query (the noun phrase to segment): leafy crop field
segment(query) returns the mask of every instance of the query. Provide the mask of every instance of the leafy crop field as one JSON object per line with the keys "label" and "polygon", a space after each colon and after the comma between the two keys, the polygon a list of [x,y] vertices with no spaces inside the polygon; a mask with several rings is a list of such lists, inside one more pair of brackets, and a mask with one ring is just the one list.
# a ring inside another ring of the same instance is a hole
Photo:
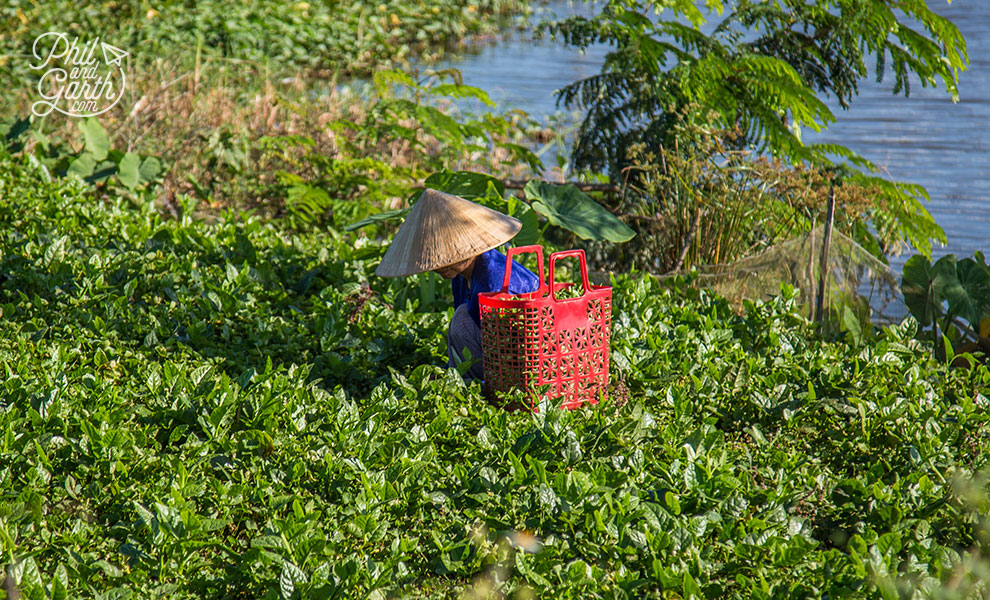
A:
{"label": "leafy crop field", "polygon": [[25,159],[0,158],[0,561],[29,598],[77,598],[620,597],[778,598],[956,596],[979,592],[987,542],[985,481],[979,474],[987,459],[988,368],[946,369],[914,337],[910,321],[857,345],[818,337],[794,307],[791,289],[772,302],[748,304],[739,316],[717,297],[632,274],[614,277],[613,379],[622,381],[609,401],[596,409],[508,413],[484,403],[479,390],[444,369],[446,314],[418,312],[399,285],[371,275],[384,247],[361,238],[330,232],[295,234],[232,213],[212,223],[163,219],[150,207],[96,200],[77,179],[52,180]]}
{"label": "leafy crop field", "polygon": [[[492,35],[514,15],[529,12],[528,4],[519,0],[415,0],[281,2],[273,0],[231,3],[218,0],[201,0],[194,5],[178,0],[164,0],[153,4],[102,0],[98,2],[77,3],[68,1],[9,3],[0,9],[0,81],[16,90],[31,88],[24,85],[35,77],[24,57],[31,57],[33,38],[47,31],[64,31],[71,37],[103,36],[105,40],[129,51],[138,69],[164,61],[183,68],[210,62],[228,63],[235,69],[229,76],[248,83],[257,71],[325,76],[371,72],[377,66],[401,64],[416,55],[442,55],[446,48],[474,35]],[[11,99],[5,96],[0,106]]]}

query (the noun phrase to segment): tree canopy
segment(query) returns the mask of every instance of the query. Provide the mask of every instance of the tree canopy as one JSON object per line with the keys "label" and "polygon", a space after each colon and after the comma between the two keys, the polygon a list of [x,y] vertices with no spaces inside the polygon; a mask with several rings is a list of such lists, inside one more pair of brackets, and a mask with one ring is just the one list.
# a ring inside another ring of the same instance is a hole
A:
{"label": "tree canopy", "polygon": [[587,110],[571,157],[575,168],[609,172],[615,177],[625,159],[624,151],[634,143],[671,144],[673,125],[685,118],[714,115],[719,127],[742,130],[744,143],[786,158],[826,161],[829,154],[843,156],[862,166],[868,163],[842,147],[802,144],[800,128],[820,130],[837,119],[823,100],[834,97],[844,109],[858,93],[859,82],[869,75],[871,66],[878,81],[890,73],[895,77],[894,94],[910,94],[912,74],[926,87],[942,84],[955,100],[958,96],[958,75],[968,62],[965,41],[955,24],[933,12],[924,0],[707,0],[703,11],[694,0],[609,0],[593,18],[576,17],[544,25],[544,30],[581,50],[597,42],[613,45],[599,74],[572,83],[558,91],[558,103]]}

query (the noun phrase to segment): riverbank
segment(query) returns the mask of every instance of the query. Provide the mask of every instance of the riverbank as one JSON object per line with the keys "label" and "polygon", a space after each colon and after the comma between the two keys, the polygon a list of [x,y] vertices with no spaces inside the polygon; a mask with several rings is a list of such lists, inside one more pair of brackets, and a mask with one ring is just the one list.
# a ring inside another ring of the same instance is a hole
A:
{"label": "riverbank", "polygon": [[[807,130],[802,133],[807,143],[839,143],[879,164],[892,179],[919,184],[927,189],[931,198],[925,205],[948,235],[948,245],[933,250],[936,257],[955,252],[960,257],[990,250],[990,60],[990,3],[936,2],[929,2],[932,10],[957,24],[967,41],[970,65],[960,76],[960,102],[955,105],[942,88],[923,87],[916,77],[911,78],[911,95],[907,98],[892,95],[893,77],[878,83],[871,76],[860,82],[859,93],[848,112],[832,99],[825,100],[839,120],[822,133]],[[607,48],[597,44],[580,54],[548,40],[534,41],[526,34],[511,36],[498,45],[477,47],[473,51],[449,58],[441,65],[460,69],[466,83],[488,89],[494,99],[505,106],[522,110],[541,120],[558,112],[553,91],[576,80],[599,73]],[[587,14],[585,4],[557,0],[543,9],[554,15]],[[555,128],[562,132],[573,126],[574,116],[561,113],[555,121]],[[891,257],[891,266],[899,272],[910,252]],[[527,65],[525,77],[519,77],[519,64]],[[562,144],[550,152],[568,150]],[[544,162],[554,164],[552,156],[547,155]]]}
{"label": "riverbank", "polygon": [[[412,91],[408,89],[383,90],[379,95],[340,92],[332,83],[344,77],[367,76],[391,65],[407,65],[410,58],[430,61],[471,40],[487,39],[529,13],[529,2],[517,0],[474,0],[411,2],[392,0],[379,3],[350,3],[341,8],[322,4],[266,2],[231,6],[222,2],[202,2],[193,14],[180,2],[164,2],[152,8],[116,7],[112,2],[85,9],[78,5],[42,4],[18,10],[0,37],[0,83],[13,92],[0,99],[0,111],[7,126],[31,114],[39,73],[31,69],[30,43],[38,31],[64,31],[83,40],[97,36],[125,51],[126,89],[119,103],[97,117],[112,149],[156,158],[162,165],[159,207],[173,212],[183,194],[198,198],[202,210],[216,214],[225,209],[254,210],[273,217],[288,214],[305,181],[311,190],[322,177],[324,192],[343,204],[363,192],[387,169],[396,185],[421,178],[425,172],[439,169],[429,157],[437,154],[437,141],[425,139],[412,143],[373,124],[389,101]],[[53,114],[43,118],[33,117],[32,134],[18,143],[42,144],[51,158],[75,155],[86,143],[80,119]],[[512,153],[465,153],[460,162],[464,168],[500,172],[499,161]],[[518,143],[532,125],[522,115],[504,119],[496,115],[493,122],[502,124],[501,139]],[[442,94],[421,104],[445,111],[448,102]],[[330,205],[324,204],[305,207],[307,212],[328,213]],[[395,193],[394,185],[381,193],[379,206]],[[448,82],[440,77],[419,82],[428,87]],[[362,135],[380,140],[372,144],[354,141]],[[330,164],[338,165],[335,176],[327,177]],[[332,89],[333,93],[314,94],[313,88]],[[405,117],[400,111],[394,114],[397,123]]]}

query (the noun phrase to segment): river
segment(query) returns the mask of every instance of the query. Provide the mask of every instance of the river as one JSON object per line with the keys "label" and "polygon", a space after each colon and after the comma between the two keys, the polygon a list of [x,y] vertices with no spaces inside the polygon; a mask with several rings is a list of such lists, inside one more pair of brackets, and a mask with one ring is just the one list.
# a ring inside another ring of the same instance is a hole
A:
{"label": "river", "polygon": [[[949,245],[935,249],[935,257],[950,253],[969,257],[976,251],[990,252],[990,0],[956,0],[950,4],[937,0],[928,1],[932,9],[956,23],[967,41],[970,66],[959,76],[960,101],[954,104],[943,88],[924,88],[915,80],[908,98],[892,95],[893,75],[878,83],[872,78],[862,81],[849,110],[842,110],[834,100],[828,103],[838,120],[823,132],[804,131],[805,143],[827,142],[844,145],[883,167],[892,179],[920,184],[928,190],[931,200],[926,206],[947,234]],[[607,47],[593,47],[584,54],[548,40],[534,40],[530,34],[518,34],[446,60],[442,66],[459,68],[466,84],[486,90],[501,109],[520,109],[538,118],[557,112],[554,91],[572,82],[599,72]],[[588,14],[588,5],[555,0],[544,9],[555,15]],[[910,253],[891,259],[891,266],[898,270]]]}

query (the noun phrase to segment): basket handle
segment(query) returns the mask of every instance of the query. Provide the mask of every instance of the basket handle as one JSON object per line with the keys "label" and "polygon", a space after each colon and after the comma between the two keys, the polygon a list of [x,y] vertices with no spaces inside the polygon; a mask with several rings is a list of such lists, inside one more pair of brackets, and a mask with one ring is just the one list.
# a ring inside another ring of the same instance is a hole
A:
{"label": "basket handle", "polygon": [[[571,250],[563,251],[552,253],[549,258],[549,282],[551,295],[555,301],[558,301],[555,295],[555,264],[557,259],[562,258],[574,257],[579,259],[583,286],[583,295],[588,293],[590,287],[588,278],[585,254],[584,249],[573,249]],[[568,300],[558,300],[562,302]]]}
{"label": "basket handle", "polygon": [[541,291],[545,289],[544,275],[544,262],[543,249],[541,245],[529,245],[524,246],[509,248],[506,253],[506,264],[501,293],[507,293],[509,288],[512,265],[514,257],[520,254],[527,253],[534,253],[537,255],[538,265],[539,290]]}

